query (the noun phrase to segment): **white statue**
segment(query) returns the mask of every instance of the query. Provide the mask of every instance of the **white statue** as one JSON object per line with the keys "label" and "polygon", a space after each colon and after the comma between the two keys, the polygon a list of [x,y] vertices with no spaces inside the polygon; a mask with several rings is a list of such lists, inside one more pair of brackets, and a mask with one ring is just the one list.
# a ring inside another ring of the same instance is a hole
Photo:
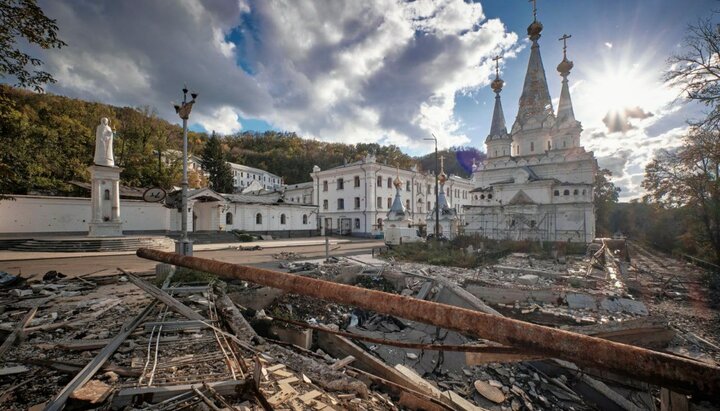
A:
{"label": "white statue", "polygon": [[114,167],[113,144],[113,132],[109,125],[109,121],[108,118],[103,117],[100,124],[96,127],[96,139],[94,161],[95,165]]}

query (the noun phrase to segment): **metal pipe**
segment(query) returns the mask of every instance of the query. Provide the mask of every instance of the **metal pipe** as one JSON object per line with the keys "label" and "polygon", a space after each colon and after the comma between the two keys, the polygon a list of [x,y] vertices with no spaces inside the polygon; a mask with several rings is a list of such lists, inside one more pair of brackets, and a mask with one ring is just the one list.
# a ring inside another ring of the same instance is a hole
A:
{"label": "metal pipe", "polygon": [[682,392],[720,395],[720,368],[693,360],[602,339],[438,303],[414,299],[409,297],[257,268],[142,248],[136,252],[139,257],[194,269],[218,275],[221,279],[240,279],[298,294],[305,295],[341,304],[349,305],[428,324],[489,340],[538,354],[574,362],[581,365],[603,369]]}

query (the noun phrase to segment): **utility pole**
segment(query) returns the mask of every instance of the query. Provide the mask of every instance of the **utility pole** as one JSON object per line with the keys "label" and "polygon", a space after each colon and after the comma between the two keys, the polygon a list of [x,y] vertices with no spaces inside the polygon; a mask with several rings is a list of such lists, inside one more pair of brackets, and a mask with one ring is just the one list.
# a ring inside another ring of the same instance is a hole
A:
{"label": "utility pole", "polygon": [[190,113],[198,95],[197,93],[191,93],[192,100],[188,102],[187,97],[188,90],[185,85],[182,90],[183,92],[183,100],[181,105],[174,104],[175,111],[183,121],[183,171],[181,201],[181,230],[182,232],[180,240],[176,242],[175,252],[179,254],[192,256],[193,252],[192,246],[192,242],[188,237],[188,223],[187,219],[188,209],[188,148],[187,125]]}
{"label": "utility pole", "polygon": [[431,132],[432,138],[424,138],[424,140],[433,140],[435,143],[435,200],[435,226],[434,233],[436,242],[439,236],[439,205],[438,207],[439,199],[439,182],[438,180],[439,172],[437,139],[433,132],[432,134]]}

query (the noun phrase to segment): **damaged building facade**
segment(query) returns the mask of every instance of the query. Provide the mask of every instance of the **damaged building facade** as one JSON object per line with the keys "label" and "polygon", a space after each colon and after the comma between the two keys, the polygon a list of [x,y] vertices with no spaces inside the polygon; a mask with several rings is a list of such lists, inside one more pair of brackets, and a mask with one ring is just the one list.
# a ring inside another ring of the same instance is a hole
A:
{"label": "damaged building facade", "polygon": [[[575,118],[567,79],[574,64],[566,56],[566,47],[563,48],[563,58],[557,69],[563,79],[557,113],[553,108],[538,43],[543,26],[536,20],[528,28],[528,35],[532,43],[529,61],[516,118],[511,130],[507,131],[500,95],[504,82],[499,75],[496,57],[496,77],[491,86],[496,95],[490,132],[486,140],[487,160],[474,167],[472,178],[476,187],[472,193],[472,205],[465,207],[465,232],[495,239],[555,241],[590,243],[595,236],[595,215],[593,203],[593,186],[598,166],[593,153],[585,150],[580,142],[581,124]],[[566,41],[569,35],[560,39]]]}

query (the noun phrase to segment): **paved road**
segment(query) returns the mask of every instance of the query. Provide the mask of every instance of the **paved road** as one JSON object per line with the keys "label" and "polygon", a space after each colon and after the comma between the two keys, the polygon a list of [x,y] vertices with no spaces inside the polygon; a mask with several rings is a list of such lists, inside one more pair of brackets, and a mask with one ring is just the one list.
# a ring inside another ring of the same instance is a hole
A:
{"label": "paved road", "polygon": [[[0,261],[0,270],[15,274],[21,273],[25,278],[41,278],[44,273],[51,270],[55,270],[71,276],[94,273],[98,275],[116,273],[118,267],[128,271],[140,272],[154,270],[156,262],[142,259],[134,255],[103,255],[94,257],[90,256],[13,261]],[[209,250],[195,251],[194,256],[234,263],[273,268],[277,267],[277,261],[272,256],[283,251],[293,252],[309,258],[320,258],[325,256],[325,245],[302,245],[293,247],[269,248],[253,251],[240,251],[235,249]],[[368,253],[372,248],[384,245],[383,241],[350,242],[331,245],[331,255],[337,256],[363,254]]]}

